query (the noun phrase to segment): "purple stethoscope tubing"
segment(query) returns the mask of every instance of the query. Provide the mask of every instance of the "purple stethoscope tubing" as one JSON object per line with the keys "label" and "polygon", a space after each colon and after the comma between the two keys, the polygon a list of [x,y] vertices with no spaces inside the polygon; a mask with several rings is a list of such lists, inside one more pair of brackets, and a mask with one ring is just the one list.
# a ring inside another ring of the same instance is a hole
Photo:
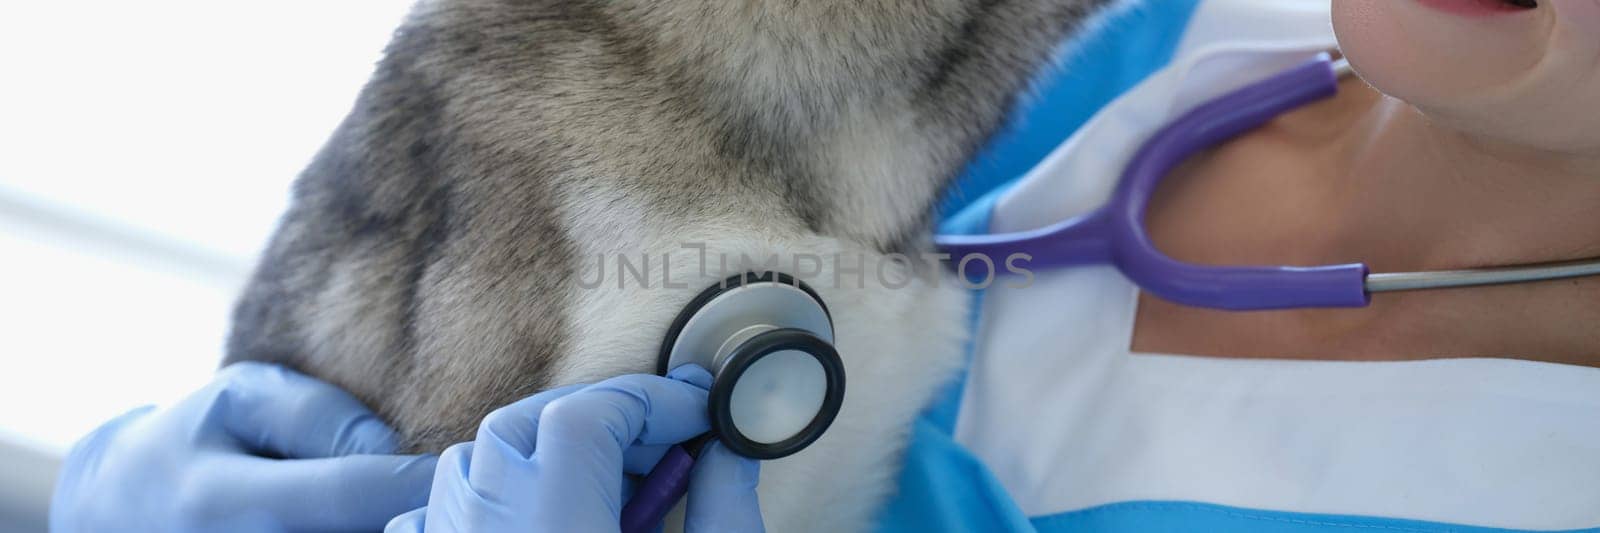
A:
{"label": "purple stethoscope tubing", "polygon": [[629,502],[623,507],[620,517],[620,532],[625,533],[647,533],[653,531],[671,509],[687,491],[696,456],[703,445],[705,439],[697,439],[684,444],[672,446],[641,482]]}
{"label": "purple stethoscope tubing", "polygon": [[1042,269],[1110,263],[1141,288],[1169,300],[1189,305],[1232,310],[1257,310],[1314,307],[1363,307],[1371,301],[1365,285],[1369,269],[1363,264],[1304,267],[1274,266],[1213,266],[1189,264],[1172,259],[1156,249],[1142,223],[1151,197],[1163,178],[1193,154],[1248,132],[1291,110],[1337,94],[1339,75],[1333,61],[1324,56],[1200,105],[1160,130],[1140,148],[1126,169],[1110,200],[1096,211],[1036,230],[997,235],[942,235],[935,238],[938,248],[956,258],[981,253],[993,258],[1021,252],[1031,255],[1031,265]]}

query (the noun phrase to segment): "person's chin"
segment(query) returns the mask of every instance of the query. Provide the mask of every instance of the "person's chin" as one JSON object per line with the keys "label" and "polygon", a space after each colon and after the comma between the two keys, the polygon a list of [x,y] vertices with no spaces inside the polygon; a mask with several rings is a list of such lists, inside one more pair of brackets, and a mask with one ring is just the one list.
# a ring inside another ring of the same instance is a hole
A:
{"label": "person's chin", "polygon": [[1543,57],[1552,19],[1543,6],[1529,9],[1498,0],[1334,0],[1333,23],[1344,52],[1364,78],[1383,93],[1417,104],[1473,100],[1477,95],[1501,92],[1536,66]]}

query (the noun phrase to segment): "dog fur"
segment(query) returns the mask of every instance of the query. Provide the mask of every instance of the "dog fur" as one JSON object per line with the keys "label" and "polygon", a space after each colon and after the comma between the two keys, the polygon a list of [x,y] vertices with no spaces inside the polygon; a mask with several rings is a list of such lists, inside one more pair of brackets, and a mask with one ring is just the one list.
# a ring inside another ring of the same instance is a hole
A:
{"label": "dog fur", "polygon": [[[843,411],[828,434],[805,452],[763,465],[762,510],[772,531],[865,529],[892,487],[910,422],[960,363],[966,310],[964,291],[935,269],[914,276],[890,266],[909,286],[883,283],[875,267],[892,255],[926,252],[935,202],[1066,37],[1112,0],[424,0],[414,7],[352,111],[295,185],[293,200],[235,310],[227,361],[262,360],[288,365],[351,390],[399,430],[411,451],[434,451],[471,438],[479,419],[500,405],[553,386],[653,370],[656,349],[671,319],[695,293],[731,272],[698,268],[702,252],[711,257],[778,258],[776,271],[798,268],[802,257],[826,258],[807,276],[833,312],[849,384]],[[649,259],[646,288],[614,267],[616,258]]]}

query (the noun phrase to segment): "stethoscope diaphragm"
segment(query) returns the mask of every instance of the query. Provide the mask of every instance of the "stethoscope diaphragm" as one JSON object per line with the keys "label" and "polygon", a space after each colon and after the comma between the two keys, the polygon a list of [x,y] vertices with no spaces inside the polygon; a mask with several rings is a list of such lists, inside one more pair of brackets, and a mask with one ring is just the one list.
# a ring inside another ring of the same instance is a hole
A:
{"label": "stethoscope diaphragm", "polygon": [[747,273],[733,276],[699,293],[676,317],[663,341],[656,371],[662,375],[679,366],[696,363],[714,374],[709,400],[712,435],[737,454],[759,459],[774,459],[790,455],[807,447],[824,433],[842,407],[845,379],[843,364],[833,345],[834,333],[829,312],[820,297],[806,284],[782,273]]}

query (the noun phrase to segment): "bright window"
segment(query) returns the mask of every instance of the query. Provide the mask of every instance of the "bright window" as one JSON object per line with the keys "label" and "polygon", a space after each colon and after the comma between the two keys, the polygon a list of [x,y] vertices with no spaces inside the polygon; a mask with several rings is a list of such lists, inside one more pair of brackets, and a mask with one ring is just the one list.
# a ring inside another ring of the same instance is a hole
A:
{"label": "bright window", "polygon": [[95,0],[0,2],[0,433],[60,450],[109,417],[139,405],[173,400],[205,382],[220,358],[232,300],[286,202],[289,184],[343,117],[410,0],[235,2],[208,0]]}

